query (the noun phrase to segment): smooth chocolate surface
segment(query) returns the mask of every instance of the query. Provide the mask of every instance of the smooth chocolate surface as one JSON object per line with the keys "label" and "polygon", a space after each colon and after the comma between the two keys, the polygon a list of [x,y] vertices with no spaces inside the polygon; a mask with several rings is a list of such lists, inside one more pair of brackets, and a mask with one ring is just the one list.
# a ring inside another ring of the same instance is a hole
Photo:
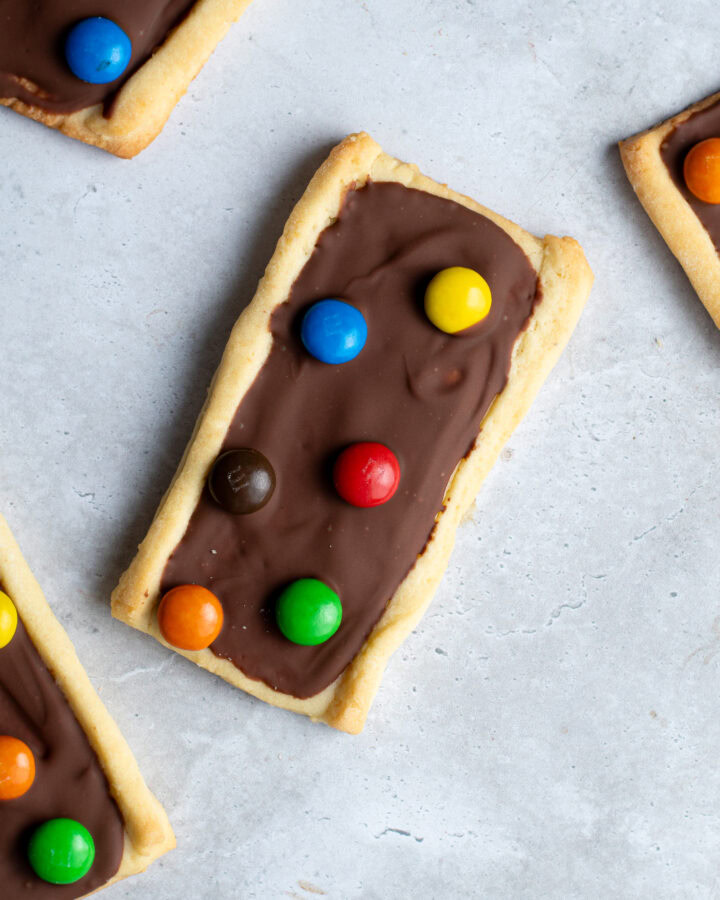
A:
{"label": "smooth chocolate surface", "polygon": [[[82,896],[106,883],[118,871],[124,847],[124,824],[98,760],[62,693],[32,643],[20,620],[12,641],[0,651],[0,732],[23,740],[33,752],[36,763],[36,777],[28,793],[14,800],[0,802],[0,895],[3,899],[68,900]],[[89,873],[75,884],[63,886],[50,885],[38,878],[27,861],[26,847],[29,836],[37,825],[55,817],[69,817],[82,823],[92,834],[96,850],[95,861]]]}
{"label": "smooth chocolate surface", "polygon": [[676,127],[661,144],[661,156],[667,167],[674,182],[685,198],[710,236],[716,249],[720,254],[720,205],[716,205],[705,203],[694,196],[686,186],[683,173],[683,166],[686,155],[693,146],[703,140],[713,137],[720,137],[720,102],[694,114],[687,120]]}
{"label": "smooth chocolate surface", "polygon": [[[251,445],[267,455],[277,474],[277,487],[270,503],[252,516],[236,517],[223,512],[204,491],[183,538],[166,565],[161,590],[194,581],[212,590],[223,604],[226,624],[211,649],[234,662],[246,675],[302,699],[316,694],[332,682],[353,659],[428,540],[448,482],[458,462],[471,450],[485,412],[506,382],[512,348],[540,296],[536,275],[522,249],[495,223],[455,203],[396,184],[381,183],[348,192],[337,222],[325,230],[293,287],[288,301],[275,310],[271,323],[274,340],[269,357],[237,409],[222,449]],[[339,593],[343,606],[343,622],[337,633],[322,646],[302,647],[285,640],[272,619],[274,598],[287,583],[301,577],[317,577]],[[478,270],[490,284],[494,301],[488,319],[467,333],[452,337],[435,329],[422,311],[425,286],[438,269],[464,265]],[[395,496],[383,506],[359,510],[342,501],[332,486],[332,465],[339,450],[356,441],[380,441],[398,456],[403,479]],[[334,367],[315,360],[304,350],[298,333],[303,313],[313,301],[332,297],[345,299],[361,310],[368,324],[368,340],[362,352],[351,361]]]}
{"label": "smooth chocolate surface", "polygon": [[[0,0],[0,97],[16,98],[54,113],[68,113],[100,103],[108,104],[121,86],[150,56],[194,5],[195,0],[31,0]],[[80,80],[69,70],[64,55],[64,43],[68,30],[81,19],[100,15],[114,21],[128,34],[132,44],[132,56],[128,67],[119,79],[107,85],[91,85]]]}

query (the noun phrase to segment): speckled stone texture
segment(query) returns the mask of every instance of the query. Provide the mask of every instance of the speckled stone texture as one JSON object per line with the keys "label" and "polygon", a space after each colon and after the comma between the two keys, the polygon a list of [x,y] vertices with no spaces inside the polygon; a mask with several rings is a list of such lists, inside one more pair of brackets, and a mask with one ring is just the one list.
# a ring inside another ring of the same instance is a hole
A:
{"label": "speckled stone texture", "polygon": [[[717,716],[720,667],[720,565],[718,561],[720,336],[627,185],[613,142],[717,89],[716,5],[709,2],[507,2],[256,0],[200,75],[155,144],[134,162],[121,162],[0,109],[0,336],[0,503],[97,688],[130,742],[149,783],[169,810],[180,846],[141,877],[106,891],[107,900],[330,898],[334,900],[453,900],[457,898],[714,898],[720,897],[720,721]],[[251,295],[293,203],[333,142],[363,127],[387,149],[536,232],[569,233],[581,240],[598,278],[587,309],[564,357],[485,485],[472,518],[462,526],[448,575],[427,617],[392,662],[363,736],[352,739],[252,700],[109,617],[108,600],[179,460],[232,322]]]}

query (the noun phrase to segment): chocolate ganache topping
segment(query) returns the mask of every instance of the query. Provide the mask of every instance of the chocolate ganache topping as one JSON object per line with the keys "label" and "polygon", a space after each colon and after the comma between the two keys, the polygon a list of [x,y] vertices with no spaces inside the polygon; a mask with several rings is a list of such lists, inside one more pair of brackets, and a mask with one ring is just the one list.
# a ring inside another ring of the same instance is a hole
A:
{"label": "chocolate ganache topping", "polygon": [[716,249],[720,254],[720,205],[705,203],[694,196],[687,188],[683,173],[683,166],[686,155],[694,145],[706,139],[720,136],[720,101],[711,106],[694,114],[688,119],[676,127],[666,138],[661,146],[661,156],[675,184],[689,204],[708,233]]}
{"label": "chocolate ganache topping", "polygon": [[[276,472],[277,486],[269,504],[252,515],[238,517],[226,513],[205,490],[182,539],[168,561],[162,580],[162,592],[182,583],[199,583],[215,593],[223,605],[226,624],[211,649],[251,677],[299,698],[311,697],[333,682],[355,656],[430,537],[449,480],[458,462],[471,450],[486,411],[507,380],[512,348],[540,296],[536,274],[521,248],[494,222],[456,203],[393,183],[373,183],[347,193],[338,220],[323,232],[285,302],[272,315],[271,328],[274,339],[270,355],[237,410],[221,449],[254,446],[267,457]],[[339,594],[343,608],[342,626],[330,640],[318,646],[300,646],[284,639],[273,618],[274,599],[285,585],[301,577],[319,578]],[[402,475],[397,493],[383,506],[362,509],[344,503],[332,486],[332,466],[339,451],[357,441],[379,441],[395,451]],[[452,266],[470,267],[481,273],[492,287],[492,310],[483,322],[457,337],[435,329],[423,312],[423,294],[428,281],[440,270]],[[312,358],[299,339],[301,317],[314,300],[342,298],[362,311],[368,326],[367,344],[355,359],[341,365],[329,365]]]}
{"label": "chocolate ganache topping", "polygon": [[[109,881],[119,868],[124,846],[124,824],[99,763],[83,731],[59,688],[34,647],[22,623],[20,619],[11,642],[0,650],[0,733],[23,740],[33,752],[36,765],[35,780],[27,793],[17,799],[0,801],[0,895],[6,900],[20,900],[25,897],[40,900],[71,900],[94,890]],[[27,859],[27,841],[35,827],[55,817],[67,817],[81,822],[93,836],[96,852],[94,863],[88,874],[74,884],[54,885],[44,882],[35,875]]]}
{"label": "chocolate ganache topping", "polygon": [[[69,113],[101,103],[109,104],[119,88],[149,57],[194,5],[195,0],[32,0],[0,0],[0,98],[16,98],[54,113]],[[64,42],[70,28],[82,19],[99,16],[112,20],[126,32],[132,43],[132,55],[129,65],[119,80],[106,84],[88,84],[77,78],[68,67],[64,55]]]}

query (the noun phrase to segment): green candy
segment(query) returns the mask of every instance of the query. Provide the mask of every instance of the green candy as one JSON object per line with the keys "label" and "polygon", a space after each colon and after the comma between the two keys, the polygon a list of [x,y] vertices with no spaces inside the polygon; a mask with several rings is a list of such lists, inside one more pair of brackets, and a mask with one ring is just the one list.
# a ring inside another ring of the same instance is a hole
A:
{"label": "green candy", "polygon": [[62,885],[74,883],[86,875],[94,862],[95,848],[93,839],[89,831],[77,821],[67,818],[57,818],[46,821],[35,830],[29,842],[28,851],[29,862],[39,878],[51,884]]}
{"label": "green candy", "polygon": [[321,581],[310,578],[303,578],[295,581],[283,590],[276,604],[276,618],[278,626],[287,639],[299,645],[312,646],[323,643],[333,636],[340,626],[342,618],[342,607],[340,599],[337,594]]}

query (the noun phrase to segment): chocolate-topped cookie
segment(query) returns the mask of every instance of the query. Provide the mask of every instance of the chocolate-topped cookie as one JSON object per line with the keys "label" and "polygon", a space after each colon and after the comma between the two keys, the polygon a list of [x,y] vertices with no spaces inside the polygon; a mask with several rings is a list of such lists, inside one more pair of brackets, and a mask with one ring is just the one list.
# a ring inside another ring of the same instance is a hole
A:
{"label": "chocolate-topped cookie", "polygon": [[74,0],[37,0],[30,11],[27,0],[0,0],[0,103],[64,133],[123,157],[132,157],[146,147],[161,130],[176,103],[227,30],[249,4],[250,0]]}
{"label": "chocolate-topped cookie", "polygon": [[684,269],[696,292],[716,324],[720,328],[720,93],[716,93],[681,112],[657,126],[620,142],[620,152],[627,175],[640,201],[672,252]]}
{"label": "chocolate-topped cookie", "polygon": [[[256,295],[234,330],[185,459],[134,561],[113,595],[113,615],[160,638],[159,600],[181,589],[194,598],[197,585],[213,594],[225,624],[208,646],[190,658],[255,695],[353,733],[361,728],[389,655],[412,629],[429,602],[448,559],[456,527],[503,444],[527,408],[567,341],[591,286],[592,276],[579,246],[570,238],[536,237],[386,155],[367,135],[352,135],[331,153],[293,212]],[[259,509],[245,495],[258,471],[254,467],[213,471],[210,491],[202,490],[207,472],[241,446],[261,448],[278,477],[272,499]],[[243,498],[237,515],[233,509],[235,477]],[[307,327],[308,311],[320,309],[319,321]],[[192,613],[199,632],[205,632],[201,612]]]}
{"label": "chocolate-topped cookie", "polygon": [[3,898],[32,897],[38,900],[71,900],[145,869],[150,862],[174,846],[174,836],[163,809],[144,784],[130,750],[90,684],[68,638],[50,610],[4,520],[0,516],[0,881]]}

